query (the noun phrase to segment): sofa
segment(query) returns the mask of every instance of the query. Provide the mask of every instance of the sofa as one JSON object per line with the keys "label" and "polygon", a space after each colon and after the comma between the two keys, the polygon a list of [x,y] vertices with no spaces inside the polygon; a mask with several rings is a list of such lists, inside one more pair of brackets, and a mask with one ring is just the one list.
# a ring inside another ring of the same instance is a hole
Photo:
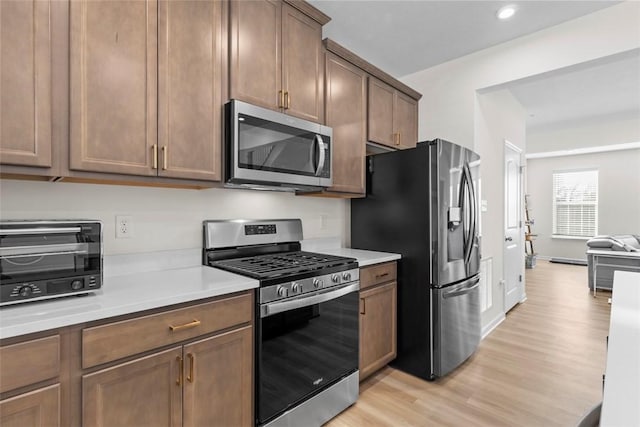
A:
{"label": "sofa", "polygon": [[613,286],[613,274],[615,270],[634,271],[640,271],[640,235],[616,235],[612,236],[597,236],[587,241],[588,285],[593,292],[595,283],[596,289],[602,289],[611,290]]}

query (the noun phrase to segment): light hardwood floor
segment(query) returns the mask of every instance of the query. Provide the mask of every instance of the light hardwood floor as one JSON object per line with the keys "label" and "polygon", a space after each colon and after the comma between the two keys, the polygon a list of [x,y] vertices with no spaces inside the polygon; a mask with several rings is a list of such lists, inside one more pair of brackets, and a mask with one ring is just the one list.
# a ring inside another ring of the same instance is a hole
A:
{"label": "light hardwood floor", "polygon": [[608,333],[610,306],[607,301],[612,293],[603,291],[594,299],[587,289],[587,267],[539,262],[534,269],[526,270],[526,286],[527,300],[510,311],[505,321],[482,341],[476,354],[450,375],[433,382],[427,382],[390,367],[385,368],[361,384],[361,394],[357,403],[329,423],[329,427],[386,426],[575,426],[582,415],[594,404],[602,399],[602,380],[606,359],[606,337]]}

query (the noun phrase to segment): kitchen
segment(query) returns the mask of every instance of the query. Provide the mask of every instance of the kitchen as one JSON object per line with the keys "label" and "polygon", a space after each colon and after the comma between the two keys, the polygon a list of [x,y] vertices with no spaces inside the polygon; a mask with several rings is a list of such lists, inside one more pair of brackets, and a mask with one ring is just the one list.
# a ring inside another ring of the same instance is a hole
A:
{"label": "kitchen", "polygon": [[[270,194],[217,188],[202,190],[155,188],[68,183],[64,181],[97,180],[116,180],[118,176],[92,173],[81,174],[73,171],[60,182],[37,182],[2,179],[2,218],[70,218],[79,217],[100,219],[104,222],[105,254],[115,256],[160,251],[199,250],[202,246],[202,221],[207,219],[242,218],[249,216],[253,218],[302,218],[305,238],[338,240],[341,245],[348,246],[350,237],[350,204],[347,200],[296,196],[280,193]],[[474,138],[468,135],[471,118],[463,115],[460,124],[435,129],[433,135],[446,137],[454,141],[471,144]],[[499,253],[491,239],[492,231],[501,236],[500,226],[487,223],[484,228],[483,253],[494,257],[494,268],[499,271]],[[133,233],[130,238],[115,239],[115,218],[119,215],[131,216]],[[68,122],[55,117],[53,130],[54,140],[68,140]],[[632,42],[625,38],[619,46],[610,46],[572,60],[579,62],[623,48]],[[489,170],[500,161],[499,156],[489,156],[490,147],[481,142],[478,150]],[[432,120],[426,118],[420,120],[420,126],[444,126],[452,122],[445,117]],[[485,191],[490,210],[500,206],[501,193],[493,194]],[[500,187],[497,177],[482,175],[485,188]],[[67,92],[65,79],[59,79],[60,84],[54,86],[54,97]],[[421,101],[419,114],[431,115],[434,106]],[[483,314],[483,326],[498,316],[490,312]],[[499,305],[498,278],[495,274],[495,310]],[[52,72],[56,75],[64,70],[60,63],[54,62]],[[155,177],[140,180],[148,184],[152,178],[165,183],[169,178]],[[64,109],[52,108],[52,115],[67,114]],[[527,73],[543,72],[545,67],[539,66]],[[51,14],[59,13],[60,4],[55,3]],[[421,130],[424,139],[433,134]],[[620,16],[631,15],[618,8]],[[618,32],[623,32],[625,27],[618,24]],[[59,29],[51,34],[60,38]],[[11,169],[3,167],[3,173],[10,173]],[[469,111],[466,103],[461,111]],[[169,157],[175,150],[168,148]],[[295,95],[291,93],[291,102],[295,101]],[[59,47],[60,39],[53,45]]]}

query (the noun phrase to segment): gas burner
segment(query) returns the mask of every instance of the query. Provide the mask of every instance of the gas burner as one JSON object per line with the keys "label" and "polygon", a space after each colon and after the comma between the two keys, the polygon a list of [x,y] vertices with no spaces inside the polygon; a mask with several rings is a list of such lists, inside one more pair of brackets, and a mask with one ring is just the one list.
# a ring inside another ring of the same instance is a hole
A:
{"label": "gas burner", "polygon": [[241,258],[236,258],[214,261],[210,261],[208,265],[252,277],[261,280],[270,279],[281,276],[292,275],[354,263],[354,259],[308,252],[296,251],[292,252],[263,255]]}

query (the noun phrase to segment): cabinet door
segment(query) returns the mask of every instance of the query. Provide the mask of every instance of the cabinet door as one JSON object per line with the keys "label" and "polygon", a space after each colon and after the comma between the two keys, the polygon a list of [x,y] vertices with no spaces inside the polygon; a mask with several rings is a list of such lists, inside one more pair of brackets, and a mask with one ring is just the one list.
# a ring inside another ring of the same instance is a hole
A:
{"label": "cabinet door", "polygon": [[282,87],[281,58],[281,16],[282,4],[280,0],[241,0],[230,2],[230,70],[229,74],[230,82],[230,98],[241,100],[263,107],[278,110],[280,106],[280,92]]}
{"label": "cabinet door", "polygon": [[71,2],[70,21],[70,74],[71,107],[70,126],[70,169],[140,175],[156,175],[153,145],[157,144],[157,2],[153,0],[105,1],[78,0]]}
{"label": "cabinet door", "polygon": [[161,0],[159,4],[159,50],[158,54],[159,68],[159,122],[158,141],[160,153],[159,175],[171,177],[210,180],[220,180],[221,165],[222,75],[223,37],[225,30],[222,10],[225,3],[218,0],[203,0],[171,1]]}
{"label": "cabinet door", "polygon": [[417,133],[418,125],[417,121],[418,109],[418,102],[401,92],[396,91],[394,111],[394,128],[396,131],[399,142],[399,148],[410,148],[416,146],[418,136]]}
{"label": "cabinet door", "polygon": [[0,424],[4,427],[23,427],[27,426],[34,427],[51,427],[60,425],[60,387],[58,384],[20,395],[6,400],[0,401]]}
{"label": "cabinet door", "polygon": [[185,361],[184,412],[184,427],[217,425],[222,426],[253,426],[252,407],[253,386],[252,375],[253,341],[251,325],[229,332],[184,346]]}
{"label": "cabinet door", "polygon": [[332,142],[333,154],[333,185],[328,191],[365,194],[365,186],[366,124],[366,73],[333,54],[328,53],[326,59],[326,124],[333,128],[333,138]]}
{"label": "cabinet door", "polygon": [[144,426],[153,427],[170,426],[179,427],[182,423],[182,378],[181,366],[182,348],[178,347],[83,376],[82,381],[83,405],[83,423],[84,427],[97,426]]}
{"label": "cabinet door", "polygon": [[322,47],[322,29],[321,25],[298,10],[284,3],[282,14],[282,58],[283,88],[285,92],[284,104],[286,113],[303,119],[323,123],[324,103],[324,55]]}
{"label": "cabinet door", "polygon": [[391,282],[385,285],[369,289],[360,293],[360,380],[364,380],[374,372],[384,366],[396,357],[396,294],[397,286],[396,282]]}
{"label": "cabinet door", "polygon": [[50,1],[0,1],[0,163],[5,164],[29,166],[50,167],[52,158],[51,131],[51,74]]}
{"label": "cabinet door", "polygon": [[396,147],[397,140],[393,123],[394,94],[395,90],[390,86],[372,77],[369,77],[368,94],[368,140],[374,142],[390,146]]}

